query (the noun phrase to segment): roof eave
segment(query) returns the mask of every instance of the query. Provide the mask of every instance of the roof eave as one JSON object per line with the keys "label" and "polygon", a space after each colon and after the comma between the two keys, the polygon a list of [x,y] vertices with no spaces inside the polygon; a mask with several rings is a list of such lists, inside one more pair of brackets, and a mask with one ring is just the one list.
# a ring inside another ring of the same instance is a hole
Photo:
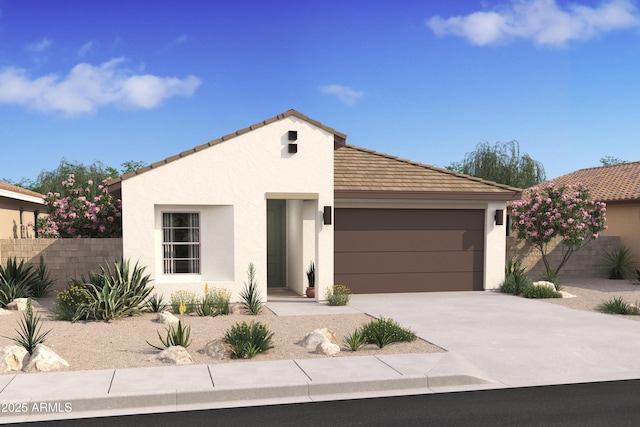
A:
{"label": "roof eave", "polygon": [[418,191],[397,191],[375,190],[334,190],[334,197],[336,200],[341,199],[391,199],[396,200],[400,199],[425,200],[472,200],[477,201],[481,200],[488,201],[506,201],[519,200],[521,197],[521,192],[473,192],[459,191],[461,192],[451,191],[438,192],[430,191],[426,192]]}

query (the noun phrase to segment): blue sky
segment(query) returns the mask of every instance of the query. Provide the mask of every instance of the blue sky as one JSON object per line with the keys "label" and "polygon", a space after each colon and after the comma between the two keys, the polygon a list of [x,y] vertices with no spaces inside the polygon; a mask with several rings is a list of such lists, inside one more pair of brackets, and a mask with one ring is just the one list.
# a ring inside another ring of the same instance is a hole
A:
{"label": "blue sky", "polygon": [[129,160],[152,163],[293,108],[348,135],[347,143],[442,167],[464,158],[480,142],[519,140],[521,149],[544,164],[549,179],[582,168],[600,165],[599,159],[607,155],[637,162],[640,125],[640,7],[632,0],[566,2],[561,0],[335,1],[194,1],[0,0],[0,179],[35,179],[42,169],[53,170],[63,158],[88,164],[98,160],[113,167]]}

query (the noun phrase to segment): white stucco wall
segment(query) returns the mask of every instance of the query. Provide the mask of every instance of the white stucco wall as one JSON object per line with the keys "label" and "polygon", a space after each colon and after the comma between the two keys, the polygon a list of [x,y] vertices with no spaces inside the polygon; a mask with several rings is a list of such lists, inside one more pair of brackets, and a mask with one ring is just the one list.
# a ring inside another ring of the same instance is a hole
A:
{"label": "white stucco wall", "polygon": [[[123,245],[124,255],[147,266],[157,288],[167,299],[172,292],[182,289],[202,293],[205,284],[231,289],[236,300],[247,278],[246,274],[249,263],[254,262],[260,292],[265,300],[267,295],[266,248],[266,193],[317,193],[317,200],[298,202],[298,216],[303,223],[290,227],[308,233],[307,221],[316,221],[311,236],[305,234],[300,248],[293,247],[288,250],[302,250],[302,256],[294,254],[288,259],[308,264],[308,259],[315,259],[319,288],[330,286],[333,276],[333,237],[332,226],[324,226],[316,222],[322,221],[321,206],[333,206],[333,135],[297,117],[288,117],[125,180],[122,184],[123,216]],[[199,212],[201,232],[201,275],[165,275],[162,271],[162,239],[161,212]],[[298,131],[298,152],[289,155],[287,133],[290,129]],[[306,266],[288,266],[288,274],[299,274]],[[299,278],[295,278],[296,288],[300,286]]]}

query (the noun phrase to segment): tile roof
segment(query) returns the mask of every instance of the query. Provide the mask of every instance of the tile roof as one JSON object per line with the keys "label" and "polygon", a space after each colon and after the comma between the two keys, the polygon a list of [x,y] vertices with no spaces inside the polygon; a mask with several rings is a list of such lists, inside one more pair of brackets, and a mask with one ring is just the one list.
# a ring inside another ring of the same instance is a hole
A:
{"label": "tile roof", "polygon": [[589,168],[579,170],[559,177],[551,180],[557,184],[572,185],[580,183],[588,187],[592,199],[605,202],[620,201],[640,200],[640,161],[614,165]]}
{"label": "tile roof", "polygon": [[447,193],[451,195],[455,194],[491,196],[498,199],[510,199],[519,197],[522,190],[497,183],[404,159],[350,145],[346,145],[334,151],[334,189],[336,193],[342,192],[346,196],[348,192],[392,192],[419,193],[423,195]]}
{"label": "tile roof", "polygon": [[0,181],[0,190],[3,190],[23,195],[44,199],[44,195],[12,184],[7,183],[3,181]]}
{"label": "tile roof", "polygon": [[170,157],[147,166],[109,181],[107,185],[112,185],[136,175],[141,174],[152,169],[154,169],[178,159],[195,153],[204,149],[231,139],[274,122],[293,116],[312,124],[334,135],[334,143],[342,145],[348,136],[316,121],[295,110],[291,109],[284,113],[242,129],[214,140],[208,142],[174,156]]}

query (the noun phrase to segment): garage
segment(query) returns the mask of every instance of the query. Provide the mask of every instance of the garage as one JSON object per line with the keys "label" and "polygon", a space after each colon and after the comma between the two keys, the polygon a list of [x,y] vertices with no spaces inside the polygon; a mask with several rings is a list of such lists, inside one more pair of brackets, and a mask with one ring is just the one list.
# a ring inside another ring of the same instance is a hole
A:
{"label": "garage", "polygon": [[335,283],[346,285],[355,293],[423,292],[483,290],[484,262],[485,211],[481,209],[407,209],[335,208],[334,243],[335,247],[334,272]]}

